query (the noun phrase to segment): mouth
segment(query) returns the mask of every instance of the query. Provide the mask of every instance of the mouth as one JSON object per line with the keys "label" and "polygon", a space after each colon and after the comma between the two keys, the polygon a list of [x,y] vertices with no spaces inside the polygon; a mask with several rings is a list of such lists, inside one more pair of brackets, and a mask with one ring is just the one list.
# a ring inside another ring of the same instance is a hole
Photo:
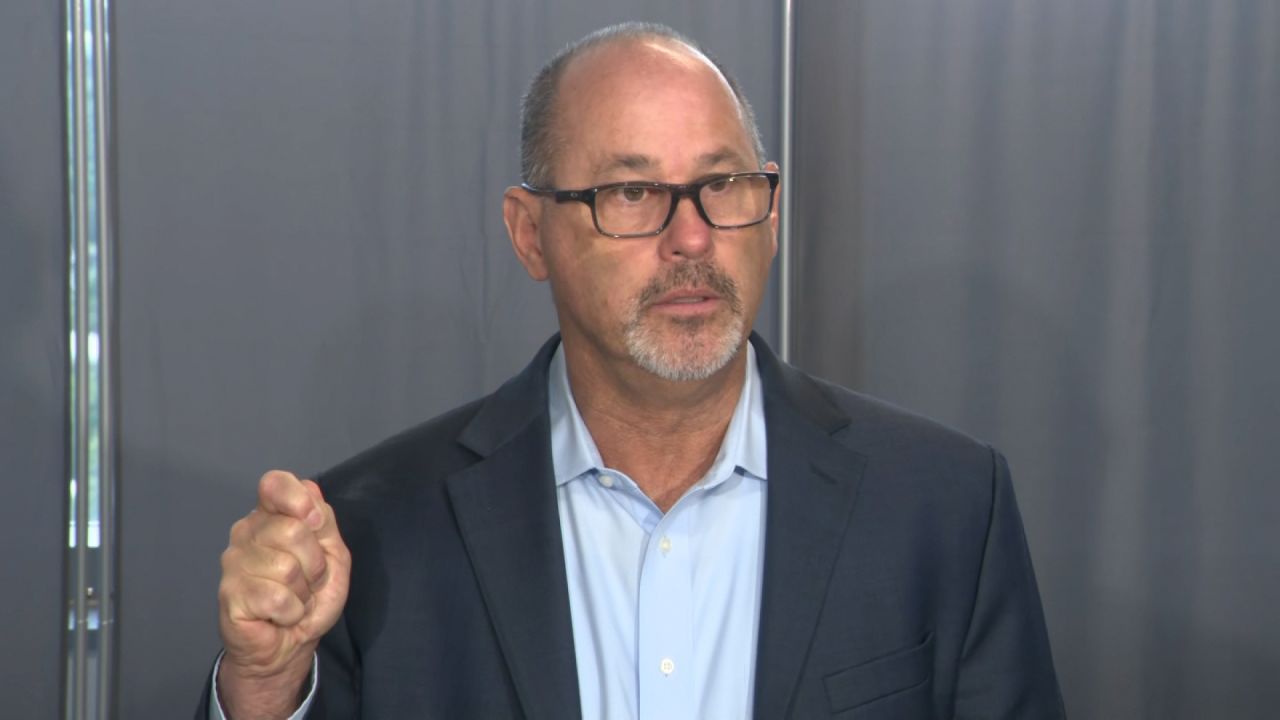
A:
{"label": "mouth", "polygon": [[653,305],[663,305],[670,304],[674,305],[693,304],[721,299],[719,294],[711,290],[703,288],[696,288],[692,289],[684,289],[671,291],[661,296],[654,301]]}
{"label": "mouth", "polygon": [[637,296],[634,304],[636,321],[642,313],[677,321],[688,326],[702,323],[722,314],[741,315],[743,311],[737,285],[730,275],[709,261],[701,260],[695,262],[677,263],[652,279]]}
{"label": "mouth", "polygon": [[715,311],[722,302],[721,296],[712,290],[704,288],[694,288],[671,291],[659,297],[650,305],[651,309],[668,314],[682,316],[694,316],[706,314]]}

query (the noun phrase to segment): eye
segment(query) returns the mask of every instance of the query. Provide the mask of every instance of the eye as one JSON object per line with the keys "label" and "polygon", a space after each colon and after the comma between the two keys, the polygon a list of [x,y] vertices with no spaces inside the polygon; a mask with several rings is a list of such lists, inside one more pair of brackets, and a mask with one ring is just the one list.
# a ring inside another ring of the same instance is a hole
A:
{"label": "eye", "polygon": [[731,191],[732,187],[732,179],[728,178],[720,178],[711,181],[704,185],[703,191],[712,194],[722,194]]}
{"label": "eye", "polygon": [[649,192],[649,188],[641,187],[628,186],[619,188],[618,193],[621,199],[629,203],[639,203],[645,200]]}

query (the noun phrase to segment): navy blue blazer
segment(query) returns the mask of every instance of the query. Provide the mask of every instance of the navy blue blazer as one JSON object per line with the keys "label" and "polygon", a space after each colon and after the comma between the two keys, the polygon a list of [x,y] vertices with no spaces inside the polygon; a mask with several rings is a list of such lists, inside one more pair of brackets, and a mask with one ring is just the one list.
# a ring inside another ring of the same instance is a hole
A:
{"label": "navy blue blazer", "polygon": [[[756,718],[1060,718],[1064,713],[1032,567],[1005,460],[993,449],[952,430],[804,374],[778,360],[758,336],[753,335],[765,397],[768,462],[765,552],[754,705]],[[559,338],[552,337],[525,370],[493,394],[417,426],[328,471],[319,478],[353,557],[350,595],[343,616],[319,644],[319,686],[309,718],[408,718],[570,720],[581,718],[567,585],[554,485],[547,400],[547,367]]]}

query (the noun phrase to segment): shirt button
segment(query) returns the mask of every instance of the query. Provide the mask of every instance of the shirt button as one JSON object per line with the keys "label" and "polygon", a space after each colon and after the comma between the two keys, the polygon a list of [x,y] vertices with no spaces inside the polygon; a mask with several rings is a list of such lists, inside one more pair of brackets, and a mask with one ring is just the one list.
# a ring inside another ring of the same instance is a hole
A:
{"label": "shirt button", "polygon": [[603,474],[599,476],[599,481],[602,486],[606,488],[611,488],[614,483],[612,476],[607,474]]}
{"label": "shirt button", "polygon": [[659,542],[659,548],[664,556],[670,553],[672,546],[670,538],[664,535]]}
{"label": "shirt button", "polygon": [[672,674],[676,668],[673,660],[669,658],[663,658],[660,663],[660,670],[664,676],[668,676]]}

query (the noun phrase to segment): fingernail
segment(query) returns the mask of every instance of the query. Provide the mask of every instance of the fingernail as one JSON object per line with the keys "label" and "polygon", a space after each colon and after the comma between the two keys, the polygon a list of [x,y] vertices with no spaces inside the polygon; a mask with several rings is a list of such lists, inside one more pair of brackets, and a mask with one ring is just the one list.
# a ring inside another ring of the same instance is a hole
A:
{"label": "fingernail", "polygon": [[324,516],[318,508],[314,508],[306,517],[304,522],[311,530],[317,530],[324,524]]}

